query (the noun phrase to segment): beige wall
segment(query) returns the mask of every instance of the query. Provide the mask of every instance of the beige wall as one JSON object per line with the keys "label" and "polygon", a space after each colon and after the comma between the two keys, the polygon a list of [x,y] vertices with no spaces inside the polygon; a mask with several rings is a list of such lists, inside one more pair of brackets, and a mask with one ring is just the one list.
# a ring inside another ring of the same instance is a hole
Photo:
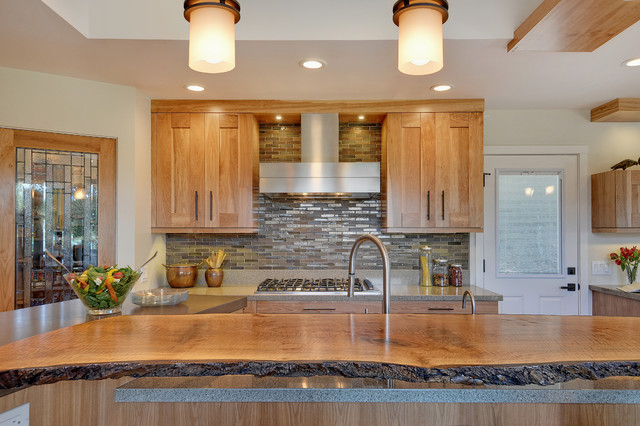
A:
{"label": "beige wall", "polygon": [[138,265],[146,259],[160,237],[154,238],[149,234],[150,224],[150,161],[148,154],[150,145],[150,125],[149,100],[133,88],[66,77],[0,67],[0,126],[45,131],[117,138],[117,228],[113,231],[117,234],[116,257],[118,264]]}
{"label": "beige wall", "polygon": [[[623,159],[629,158],[637,160],[640,155],[640,123],[590,123],[588,110],[490,110],[485,112],[485,146],[558,146],[579,145],[588,146],[588,159],[587,166],[589,175],[609,170],[610,166]],[[588,284],[617,284],[623,282],[623,277],[618,267],[612,264],[612,276],[591,276],[590,271],[591,260],[608,260],[608,254],[623,245],[640,245],[640,235],[598,234],[591,233],[589,228],[588,235],[588,255],[589,259]],[[590,209],[587,210],[589,227],[591,223]]]}

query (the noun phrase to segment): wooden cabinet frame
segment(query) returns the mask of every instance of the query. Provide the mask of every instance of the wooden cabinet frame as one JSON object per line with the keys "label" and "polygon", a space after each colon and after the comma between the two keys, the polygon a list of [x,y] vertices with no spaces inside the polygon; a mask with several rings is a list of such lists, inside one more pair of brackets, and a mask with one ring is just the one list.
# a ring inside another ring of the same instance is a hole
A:
{"label": "wooden cabinet frame", "polygon": [[0,239],[4,243],[0,249],[0,268],[3,272],[0,282],[0,311],[14,310],[15,300],[15,187],[16,148],[28,148],[95,153],[99,155],[98,202],[98,264],[115,264],[116,226],[116,147],[117,143],[115,139],[12,129],[0,127],[0,215],[3,219],[0,225]]}

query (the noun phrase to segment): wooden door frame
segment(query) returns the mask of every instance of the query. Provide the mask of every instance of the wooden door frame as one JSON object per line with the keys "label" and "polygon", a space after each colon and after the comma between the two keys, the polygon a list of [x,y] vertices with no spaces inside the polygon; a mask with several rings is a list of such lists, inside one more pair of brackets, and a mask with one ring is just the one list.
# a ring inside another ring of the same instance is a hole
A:
{"label": "wooden door frame", "polygon": [[0,216],[2,220],[0,224],[0,270],[3,274],[0,278],[0,312],[13,310],[15,305],[15,198],[16,148],[28,148],[95,153],[99,155],[98,200],[98,264],[115,264],[116,228],[116,139],[6,128],[0,127]]}
{"label": "wooden door frame", "polygon": [[[576,155],[578,164],[578,266],[576,278],[577,282],[582,284],[579,293],[579,315],[591,315],[591,307],[590,292],[587,285],[589,276],[588,241],[590,230],[589,207],[590,203],[589,184],[590,179],[587,168],[587,161],[588,147],[583,145],[567,146],[484,146],[484,156],[497,155]],[[470,234],[470,264],[471,280],[479,287],[485,288],[483,269],[484,249],[484,234]]]}

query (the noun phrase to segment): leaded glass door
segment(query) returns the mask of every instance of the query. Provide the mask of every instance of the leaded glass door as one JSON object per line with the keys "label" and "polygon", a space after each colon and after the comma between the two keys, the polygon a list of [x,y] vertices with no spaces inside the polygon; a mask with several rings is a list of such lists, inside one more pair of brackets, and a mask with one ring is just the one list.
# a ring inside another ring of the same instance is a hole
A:
{"label": "leaded glass door", "polygon": [[44,253],[48,251],[70,270],[81,271],[91,264],[97,264],[98,254],[98,154],[92,153],[23,148],[16,148],[16,189],[15,200],[16,262],[16,286],[15,307],[20,308],[67,300],[76,297],[62,277],[63,269]]}

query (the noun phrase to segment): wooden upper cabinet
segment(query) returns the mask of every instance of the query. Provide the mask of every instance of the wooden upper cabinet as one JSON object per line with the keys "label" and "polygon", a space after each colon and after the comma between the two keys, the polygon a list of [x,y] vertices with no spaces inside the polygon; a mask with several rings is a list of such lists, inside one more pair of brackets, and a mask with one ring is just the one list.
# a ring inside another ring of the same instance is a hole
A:
{"label": "wooden upper cabinet", "polygon": [[483,191],[482,184],[483,162],[483,113],[389,113],[385,124],[386,180],[386,232],[481,232],[483,225]]}
{"label": "wooden upper cabinet", "polygon": [[592,185],[592,232],[631,233],[640,233],[640,170],[616,170],[592,175],[591,179]]}
{"label": "wooden upper cabinet", "polygon": [[182,113],[154,113],[152,121],[156,126],[152,136],[152,174],[155,211],[152,218],[154,232],[229,232],[238,233],[255,231],[253,208],[255,173],[257,169],[257,153],[258,133],[257,122],[251,114]]}

